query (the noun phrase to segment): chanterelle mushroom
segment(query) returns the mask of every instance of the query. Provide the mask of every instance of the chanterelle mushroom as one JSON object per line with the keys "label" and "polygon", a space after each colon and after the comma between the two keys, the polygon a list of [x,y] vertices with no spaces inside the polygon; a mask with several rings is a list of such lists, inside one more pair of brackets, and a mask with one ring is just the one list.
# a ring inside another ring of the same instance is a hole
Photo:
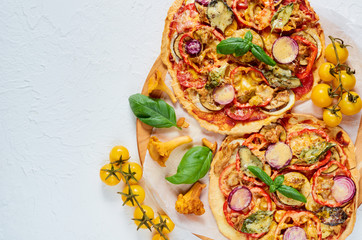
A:
{"label": "chanterelle mushroom", "polygon": [[200,201],[200,196],[202,189],[206,187],[206,184],[201,184],[200,182],[196,182],[191,188],[185,195],[181,194],[178,195],[178,198],[175,204],[175,207],[176,211],[182,214],[191,214],[200,215],[204,214],[205,211],[204,206],[201,200]]}
{"label": "chanterelle mushroom", "polygon": [[162,78],[161,74],[159,70],[156,70],[154,75],[149,79],[148,88],[148,94],[152,94],[153,92],[157,90],[165,92],[170,98],[173,103],[174,103],[177,101],[172,91],[167,87]]}
{"label": "chanterelle mushroom", "polygon": [[192,142],[192,138],[188,136],[185,136],[177,137],[169,141],[165,142],[163,142],[159,141],[157,137],[153,136],[152,136],[149,141],[148,146],[148,150],[152,159],[158,162],[160,166],[165,167],[165,163],[169,157],[172,151],[177,147],[184,144]]}

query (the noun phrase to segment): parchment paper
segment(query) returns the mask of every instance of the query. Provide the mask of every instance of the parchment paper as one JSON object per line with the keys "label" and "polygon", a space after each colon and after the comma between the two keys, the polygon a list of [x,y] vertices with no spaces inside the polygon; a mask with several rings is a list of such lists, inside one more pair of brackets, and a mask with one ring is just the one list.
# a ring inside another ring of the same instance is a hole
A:
{"label": "parchment paper", "polygon": [[[185,193],[192,185],[174,185],[165,180],[165,177],[175,174],[178,165],[182,157],[189,148],[193,146],[201,145],[201,140],[204,136],[211,141],[217,141],[219,146],[225,136],[209,132],[199,126],[198,122],[185,112],[178,102],[174,106],[178,118],[185,117],[190,126],[189,128],[180,131],[175,128],[171,129],[155,129],[154,134],[162,141],[167,141],[177,136],[188,135],[193,138],[193,142],[189,144],[181,146],[173,151],[167,163],[165,168],[160,167],[156,162],[151,159],[147,152],[144,167],[144,177],[147,187],[152,194],[157,203],[174,222],[177,226],[198,234],[214,239],[226,239],[219,231],[208,204],[208,187],[202,191],[201,199],[205,207],[205,214],[201,216],[189,215],[183,215],[176,212],[175,207],[175,203],[179,193]],[[320,22],[325,32],[326,38],[326,45],[330,44],[329,35],[343,39],[354,48],[349,48],[350,55],[348,65],[357,70],[356,76],[357,84],[354,91],[361,93],[362,85],[362,65],[358,58],[360,57],[359,50],[362,46],[361,42],[354,41],[354,39],[361,40],[362,35],[354,29],[361,29],[361,26],[356,26],[342,16],[329,9],[313,4],[314,8],[320,17]],[[343,120],[341,125],[347,132],[355,143],[358,128],[361,117],[361,113],[351,116],[343,116]],[[310,100],[303,103],[297,103],[292,112],[310,114],[320,118],[322,117],[322,109],[314,106]],[[208,185],[208,175],[199,181]],[[166,83],[170,85],[171,78],[168,74],[166,78]]]}

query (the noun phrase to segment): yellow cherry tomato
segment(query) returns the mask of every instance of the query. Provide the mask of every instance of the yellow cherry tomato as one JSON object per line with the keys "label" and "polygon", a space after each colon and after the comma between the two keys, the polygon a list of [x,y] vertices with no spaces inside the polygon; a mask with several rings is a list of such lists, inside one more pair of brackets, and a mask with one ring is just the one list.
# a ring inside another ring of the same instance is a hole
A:
{"label": "yellow cherry tomato", "polygon": [[[139,164],[132,162],[127,162],[122,165],[122,171],[128,174],[129,176],[126,177],[129,183],[132,184],[137,184],[140,179],[142,178],[143,172],[142,168]],[[124,177],[122,175],[122,181],[126,182],[125,181]],[[131,173],[132,175],[134,178],[131,177]]]}
{"label": "yellow cherry tomato", "polygon": [[[332,113],[332,111],[327,109],[324,109],[323,112],[323,119],[327,126],[328,125],[330,127],[335,127],[339,125],[341,123],[342,119],[342,113],[339,111]],[[330,108],[332,108],[331,106]]]}
{"label": "yellow cherry tomato", "polygon": [[124,162],[128,160],[129,158],[129,153],[128,149],[123,146],[120,145],[118,146],[113,147],[109,154],[110,162],[114,164],[118,165],[122,162]]}
{"label": "yellow cherry tomato", "polygon": [[[166,225],[168,228],[168,230],[165,226],[162,230],[163,235],[164,234],[168,234],[168,233],[172,232],[175,226],[175,225],[171,219],[166,215],[161,215],[163,221],[166,221]],[[161,220],[159,216],[153,221],[155,223],[153,224],[158,224],[162,221]]]}
{"label": "yellow cherry tomato", "polygon": [[159,233],[156,233],[152,238],[152,240],[165,240],[164,236],[163,238]]}
{"label": "yellow cherry tomato", "polygon": [[326,107],[331,105],[333,100],[334,99],[330,97],[328,93],[329,92],[330,86],[326,84],[318,84],[312,89],[311,98],[314,104],[319,107]]}
{"label": "yellow cherry tomato", "polygon": [[[341,72],[341,82],[343,87],[348,90],[352,90],[354,87],[356,83],[356,79],[354,74],[348,74],[347,71],[343,70]],[[338,77],[333,80],[333,85],[336,87],[340,86],[339,85],[338,75],[335,76]]]}
{"label": "yellow cherry tomato", "polygon": [[335,67],[332,63],[326,62],[319,67],[319,68],[318,72],[321,80],[326,81],[324,82],[329,82],[335,79],[335,77],[330,73],[330,69]]}
{"label": "yellow cherry tomato", "polygon": [[[154,217],[154,212],[151,207],[150,207],[146,205],[141,205],[141,206],[144,210],[146,215],[152,220]],[[134,212],[134,218],[137,219],[143,219],[143,214],[140,208],[138,207],[137,207]],[[135,224],[138,226],[140,225],[141,221],[137,220],[134,220]],[[143,224],[139,227],[142,228],[147,228],[147,226]],[[153,225],[149,224],[150,227]]]}
{"label": "yellow cherry tomato", "polygon": [[[131,194],[132,191],[132,194],[139,195],[135,197],[140,204],[142,204],[145,198],[145,192],[143,188],[139,185],[131,185],[130,188],[127,186],[124,188],[122,192],[125,194]],[[129,206],[137,206],[136,202],[128,201],[126,202],[127,199],[126,196],[122,195],[122,199],[125,204]],[[131,188],[131,193],[130,191]]]}
{"label": "yellow cherry tomato", "polygon": [[[347,48],[345,47],[341,47],[341,45],[339,43],[335,42],[336,47],[338,56],[341,64],[345,63],[347,59],[349,54]],[[334,49],[332,43],[328,45],[325,50],[325,56],[328,62],[330,62],[336,65],[337,64],[337,60]]]}
{"label": "yellow cherry tomato", "polygon": [[112,164],[106,164],[101,168],[100,173],[100,177],[103,182],[108,185],[111,186],[117,185],[119,183],[122,176],[120,172],[117,172],[118,168]]}
{"label": "yellow cherry tomato", "polygon": [[[350,100],[349,95],[347,92],[343,93],[339,106],[341,110],[342,113],[346,115],[352,115],[356,114],[361,111],[362,105],[362,101],[358,94],[354,92],[351,91],[350,94],[351,94],[353,99],[351,99]],[[357,97],[358,95],[358,99]]]}

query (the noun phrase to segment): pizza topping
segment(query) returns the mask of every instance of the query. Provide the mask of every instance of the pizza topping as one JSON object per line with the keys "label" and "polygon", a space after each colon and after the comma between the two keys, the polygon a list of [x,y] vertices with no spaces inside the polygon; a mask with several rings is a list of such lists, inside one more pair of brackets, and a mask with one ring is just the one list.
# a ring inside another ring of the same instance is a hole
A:
{"label": "pizza topping", "polygon": [[275,12],[274,7],[273,1],[267,0],[248,0],[246,5],[244,0],[234,0],[232,5],[232,9],[238,21],[242,24],[247,26],[252,27],[258,30],[262,30],[269,26],[271,20]]}
{"label": "pizza topping", "polygon": [[307,240],[307,238],[305,230],[303,228],[295,226],[287,228],[285,232],[284,233],[283,240]]}
{"label": "pizza topping", "polygon": [[198,55],[201,51],[202,47],[201,43],[197,40],[195,39],[191,39],[193,40],[188,41],[185,46],[186,53],[190,54],[189,55],[194,57]]}
{"label": "pizza topping", "polygon": [[[307,198],[310,194],[311,190],[311,185],[308,179],[302,174],[298,172],[290,172],[286,174],[284,174],[284,180],[283,184],[287,186],[291,187],[297,190],[303,195]],[[278,200],[284,204],[288,205],[289,206],[294,206],[299,207],[304,205],[304,203],[285,196],[279,192],[277,192]]]}
{"label": "pizza topping", "polygon": [[225,108],[225,113],[231,118],[238,121],[244,121],[249,119],[252,115],[255,110],[254,109],[249,107],[250,108],[238,108],[234,106],[229,106]]}
{"label": "pizza topping", "polygon": [[[300,67],[302,66],[297,67],[296,72],[296,76],[301,79],[308,77],[308,76],[312,70],[315,61],[318,53],[318,48],[311,42],[304,38],[300,36],[292,36],[291,38],[298,42],[299,48],[299,54],[298,59],[299,65],[306,65],[306,67]],[[309,49],[310,54],[308,54],[306,49]]]}
{"label": "pizza topping", "polygon": [[299,48],[297,42],[293,39],[289,37],[285,36],[278,38],[274,43],[272,48],[272,52],[273,56],[276,60],[278,62],[282,64],[287,64],[293,62],[296,58],[298,54],[299,50]]}
{"label": "pizza topping", "polygon": [[292,71],[288,69],[284,69],[277,65],[273,67],[269,67],[270,70],[265,70],[264,69],[263,74],[268,81],[269,83],[272,87],[283,88],[291,89],[299,87],[302,85],[300,79],[292,75]]}
{"label": "pizza topping", "polygon": [[249,206],[252,200],[252,194],[250,190],[247,187],[241,186],[234,188],[230,193],[227,200],[228,201],[228,205],[231,209],[235,211],[240,212]]}
{"label": "pizza topping", "polygon": [[262,108],[262,111],[270,115],[280,115],[291,109],[295,102],[295,95],[292,91],[288,90],[278,92],[275,97],[271,100],[269,104]]}
{"label": "pizza topping", "polygon": [[343,204],[349,202],[354,196],[356,192],[356,187],[354,182],[351,178],[344,176],[335,176],[333,180],[334,180],[334,183],[331,189],[332,193],[332,195],[337,202],[341,204]]}
{"label": "pizza topping", "polygon": [[291,160],[293,155],[291,150],[289,146],[286,144],[282,142],[278,142],[270,145],[265,153],[265,158],[266,160],[272,168],[276,169],[280,169],[289,164]]}
{"label": "pizza topping", "polygon": [[297,32],[292,34],[292,36],[298,35],[301,36],[306,39],[312,43],[316,46],[317,46],[318,50],[317,59],[321,56],[323,47],[319,36],[315,29],[316,28],[309,28],[303,31],[299,31]]}
{"label": "pizza topping", "polygon": [[281,239],[283,236],[283,232],[285,233],[286,230],[291,227],[294,226],[301,228],[305,231],[307,239],[312,240],[321,240],[322,236],[321,229],[321,223],[319,219],[312,213],[307,211],[287,211],[282,218],[279,223],[275,232],[275,236],[274,239]]}
{"label": "pizza topping", "polygon": [[211,0],[209,4],[208,5],[207,12],[207,16],[209,20],[212,27],[215,27],[219,29],[223,32],[224,32],[227,26],[228,26],[232,23],[234,19],[234,15],[232,11],[223,0]]}
{"label": "pizza topping", "polygon": [[255,175],[251,173],[248,169],[249,166],[256,166],[262,168],[263,168],[263,164],[258,157],[253,154],[249,148],[245,146],[241,146],[238,151],[237,156],[237,161],[239,156],[239,162],[236,163],[239,164],[240,168],[241,171],[246,175],[250,177],[254,177],[255,179]]}
{"label": "pizza topping", "polygon": [[278,9],[278,10],[274,15],[271,20],[271,31],[272,33],[274,29],[278,29],[282,30],[283,28],[288,22],[293,11],[293,3],[291,3],[289,4]]}
{"label": "pizza topping", "polygon": [[232,85],[228,84],[225,84],[221,86],[214,89],[213,94],[214,101],[219,104],[224,105],[231,103],[234,99],[235,95],[235,91]]}
{"label": "pizza topping", "polygon": [[204,6],[208,6],[209,2],[211,1],[209,0],[195,0],[195,2],[200,4]]}
{"label": "pizza topping", "polygon": [[323,206],[323,207],[319,209],[316,213],[317,217],[320,219],[323,224],[331,226],[334,226],[342,224],[347,220],[348,216],[344,210],[342,209],[344,208],[336,207],[331,207]]}
{"label": "pizza topping", "polygon": [[[352,199],[356,192],[356,188],[354,183],[351,177],[351,173],[345,166],[338,162],[334,161],[330,161],[326,166],[322,167],[316,171],[312,178],[312,195],[315,201],[320,204],[325,206],[332,207],[338,207],[343,205],[348,202]],[[331,173],[325,173],[332,165],[336,165],[338,168]]]}
{"label": "pizza topping", "polygon": [[257,212],[251,215],[247,218],[244,221],[242,226],[241,231],[242,232],[250,234],[256,234],[268,232],[271,224],[273,220],[273,217],[274,211],[257,211]]}
{"label": "pizza topping", "polygon": [[225,74],[228,67],[228,64],[224,64],[224,65],[214,68],[209,72],[208,77],[208,81],[206,85],[205,86],[206,89],[213,89],[218,86],[222,84],[224,81]]}
{"label": "pizza topping", "polygon": [[[215,101],[213,95],[213,91],[202,90],[204,91],[199,91],[199,99],[202,106],[209,110],[214,111],[218,111],[224,108],[225,105],[220,104],[216,102]],[[201,92],[205,94],[200,94]],[[205,93],[206,91],[206,95]]]}
{"label": "pizza topping", "polygon": [[297,161],[296,163],[313,164],[317,162],[326,152],[336,145],[336,144],[330,142],[324,141],[322,142],[318,142],[312,146],[309,147],[302,150],[300,154],[299,153],[298,158],[301,161]]}
{"label": "pizza topping", "polygon": [[287,136],[285,128],[281,125],[276,123],[272,123],[270,124],[265,126],[261,129],[260,134],[264,135],[265,139],[269,142],[272,143],[276,143],[280,141],[285,142]]}

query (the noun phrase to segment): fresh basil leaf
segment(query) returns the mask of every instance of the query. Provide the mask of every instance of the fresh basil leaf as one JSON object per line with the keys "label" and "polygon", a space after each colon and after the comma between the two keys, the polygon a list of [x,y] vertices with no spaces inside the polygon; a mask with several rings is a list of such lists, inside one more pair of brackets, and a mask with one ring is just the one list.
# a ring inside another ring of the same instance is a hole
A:
{"label": "fresh basil leaf", "polygon": [[175,175],[165,178],[170,182],[174,184],[192,184],[204,177],[209,170],[212,158],[212,152],[209,148],[202,146],[196,146],[187,151],[183,157],[177,169],[177,173]]}
{"label": "fresh basil leaf", "polygon": [[262,211],[260,210],[245,219],[242,226],[241,231],[242,232],[250,234],[255,234],[267,232],[269,231],[271,224],[273,220],[273,211]]}
{"label": "fresh basil leaf", "polygon": [[255,44],[253,44],[251,48],[251,51],[256,58],[261,61],[268,65],[273,66],[277,65],[276,64],[276,62],[266,54],[264,50],[259,46]]}
{"label": "fresh basil leaf", "polygon": [[284,175],[280,175],[278,176],[274,179],[274,183],[276,186],[277,187],[281,186],[284,181]]}
{"label": "fresh basil leaf", "polygon": [[129,103],[132,110],[135,116],[141,121],[153,127],[160,128],[169,128],[174,126],[177,127],[176,116],[174,109],[162,99],[153,99],[144,95],[140,94],[135,94],[129,97]]}
{"label": "fresh basil leaf", "polygon": [[255,166],[249,166],[247,167],[249,171],[250,171],[261,180],[269,186],[275,185],[274,184],[274,183],[272,179],[260,168]]}
{"label": "fresh basil leaf", "polygon": [[291,3],[287,5],[280,8],[274,15],[271,20],[271,34],[275,28],[282,29],[288,22],[293,11],[293,3]]}
{"label": "fresh basil leaf", "polygon": [[320,157],[333,147],[337,145],[335,144],[330,142],[324,141],[323,142],[319,142],[309,148],[303,149],[298,157],[301,160],[297,162],[299,163],[300,162],[308,164],[313,164],[319,161]]}
{"label": "fresh basil leaf", "polygon": [[277,186],[273,184],[273,185],[270,186],[269,191],[269,192],[273,193],[277,190]]}
{"label": "fresh basil leaf", "polygon": [[297,190],[289,186],[283,185],[281,185],[281,186],[277,188],[277,192],[278,191],[285,196],[289,198],[291,198],[298,201],[305,203],[307,202],[306,197],[303,195]]}
{"label": "fresh basil leaf", "polygon": [[237,50],[239,54],[240,53],[244,52],[246,47],[247,47],[247,41],[241,38],[227,38],[229,39],[222,40],[217,46],[217,53],[222,54],[226,54],[224,55],[236,53]]}
{"label": "fresh basil leaf", "polygon": [[253,36],[250,30],[247,32],[246,33],[244,36],[244,40],[249,41],[247,42],[252,42],[253,38]]}

